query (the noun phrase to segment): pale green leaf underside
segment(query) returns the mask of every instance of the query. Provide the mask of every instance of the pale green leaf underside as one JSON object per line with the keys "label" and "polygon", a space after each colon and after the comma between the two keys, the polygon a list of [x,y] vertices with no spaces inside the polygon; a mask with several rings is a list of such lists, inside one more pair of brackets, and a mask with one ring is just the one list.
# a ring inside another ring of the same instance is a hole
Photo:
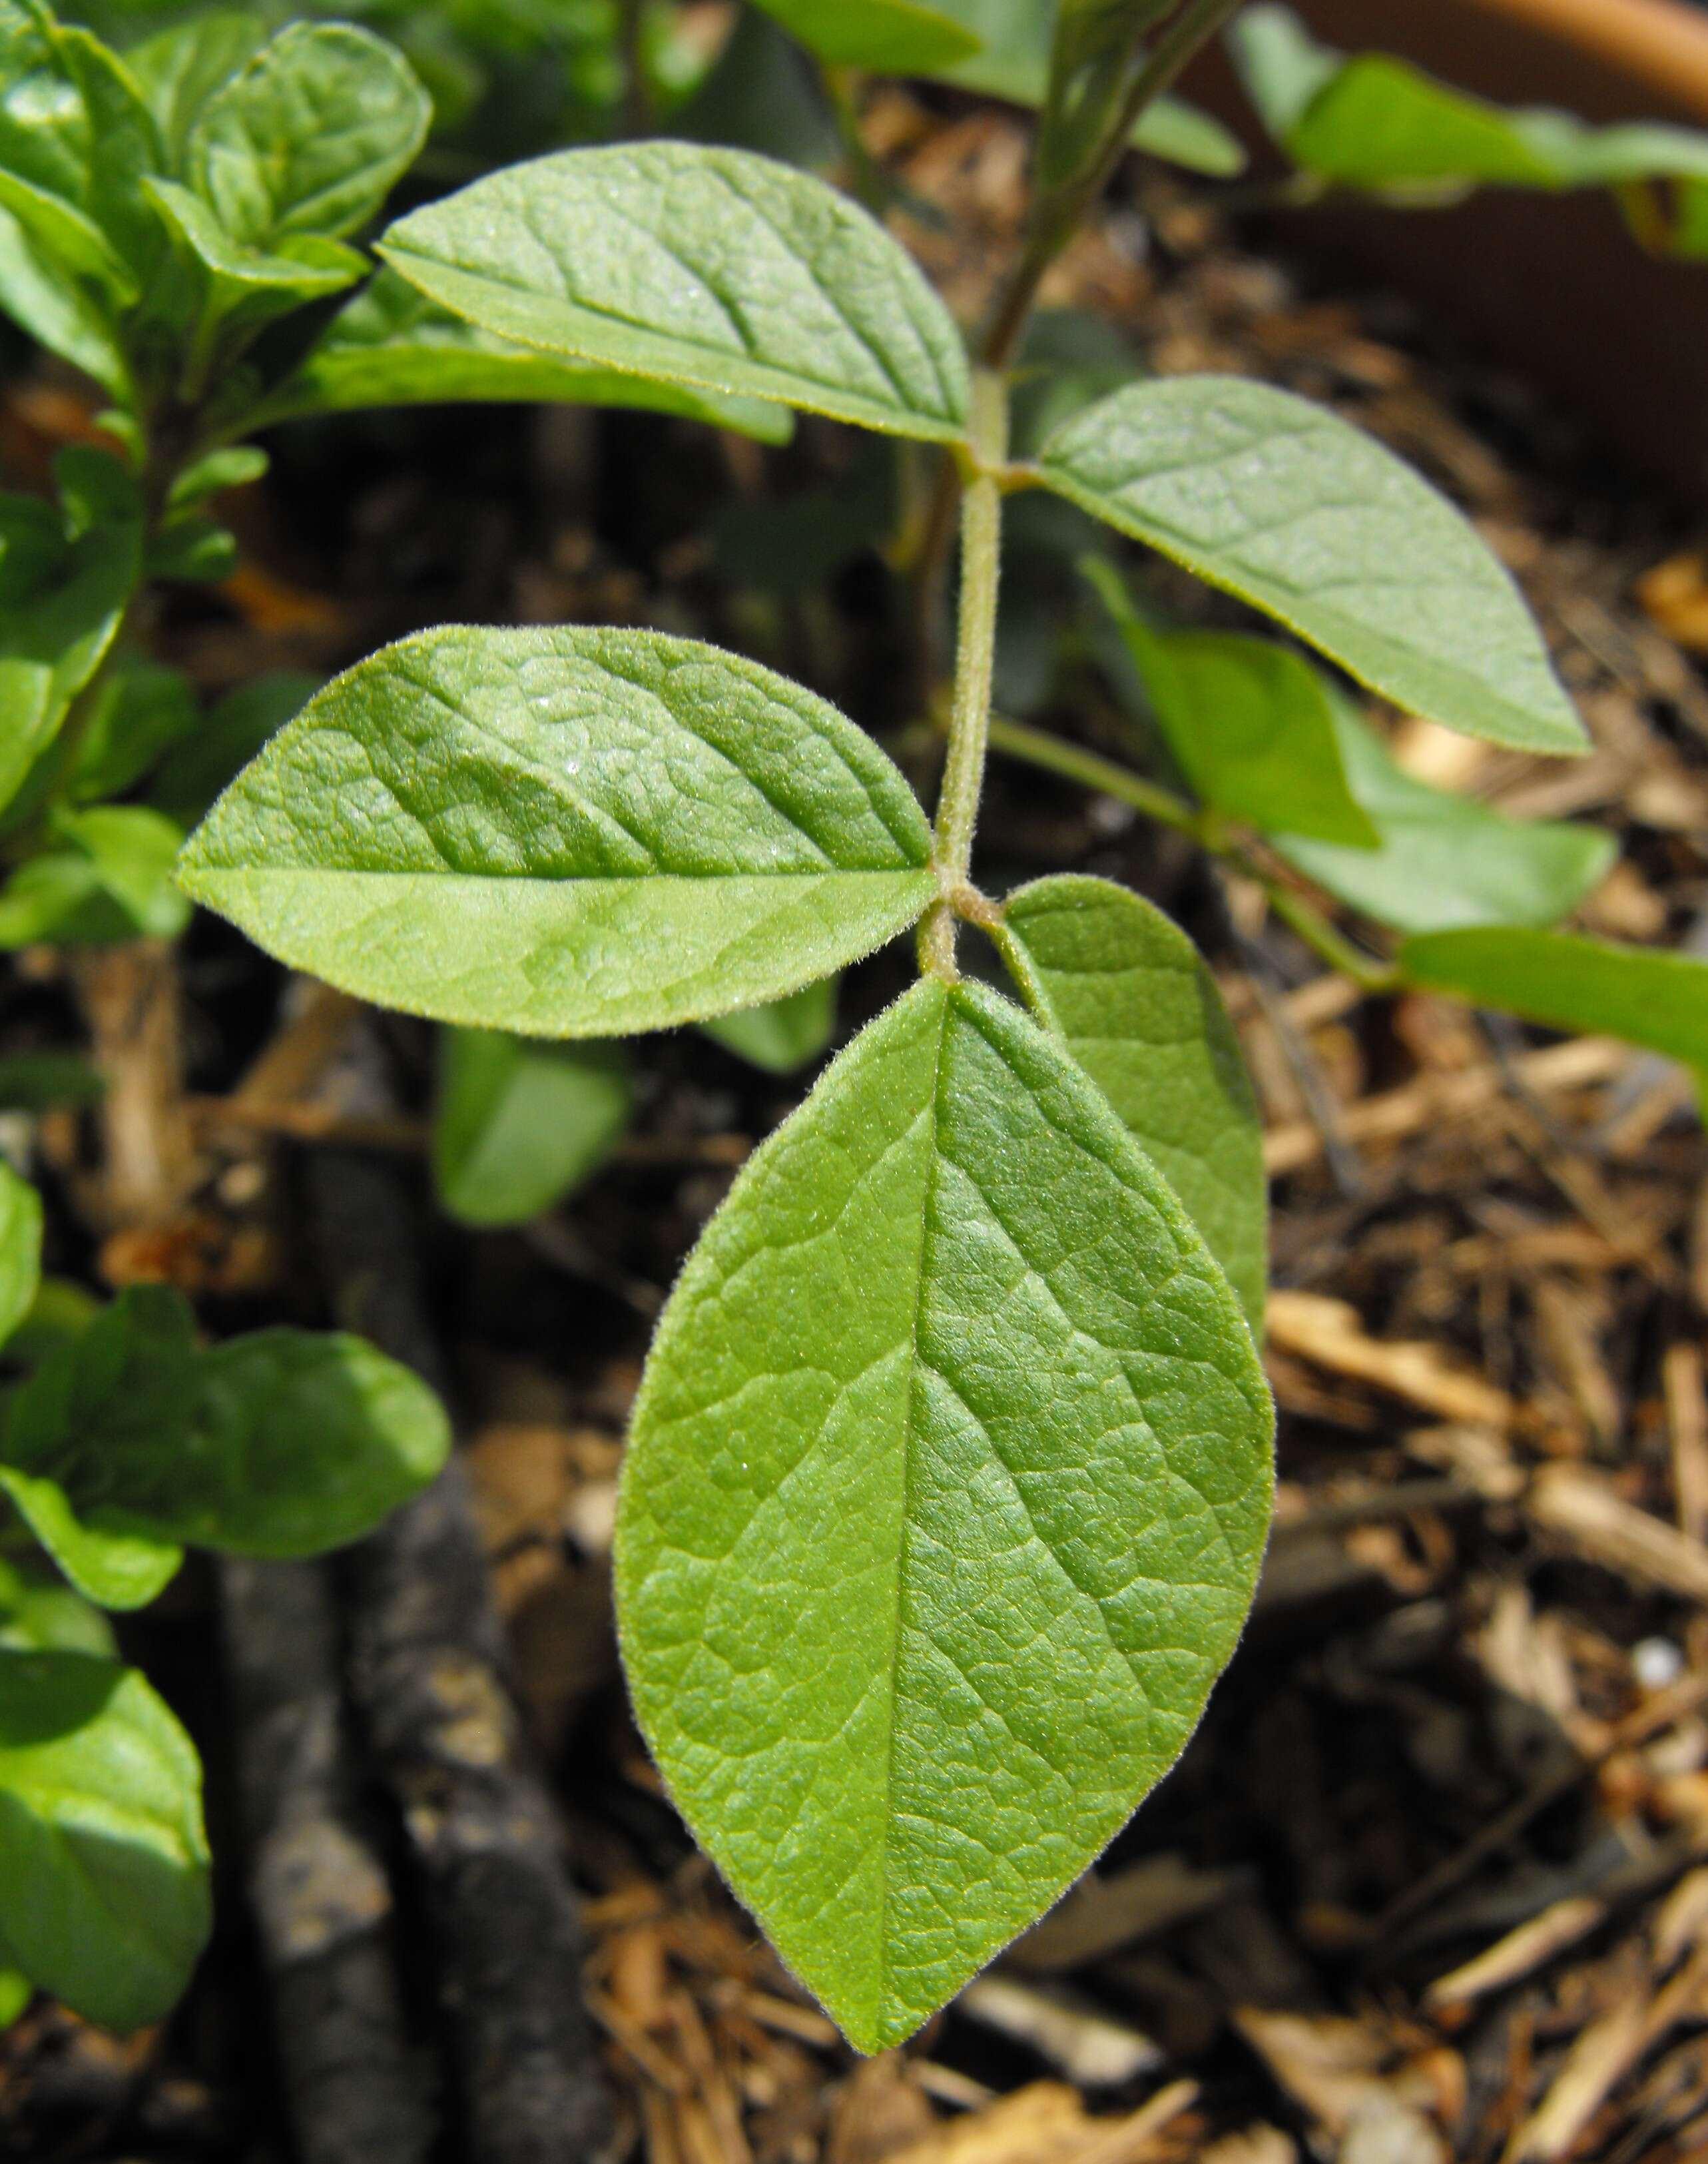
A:
{"label": "pale green leaf underside", "polygon": [[964,349],[952,321],[910,258],[861,207],[820,181],[751,153],[660,140],[623,148],[565,151],[506,169],[393,224],[380,252],[407,279],[443,305],[503,338],[639,376],[815,410],[868,428],[934,440],[964,436],[970,396]]}
{"label": "pale green leaf underside", "polygon": [[1045,444],[1039,471],[1046,484],[1088,512],[1276,618],[1398,706],[1472,735],[1527,750],[1574,754],[1585,748],[1581,724],[1552,670],[1542,638],[1511,578],[1466,520],[1419,475],[1373,439],[1303,398],[1244,379],[1206,376],[1140,383],[1083,411]]}
{"label": "pale green leaf underside", "polygon": [[1354,794],[1375,822],[1380,844],[1375,849],[1350,848],[1281,831],[1270,837],[1278,854],[1334,896],[1373,919],[1405,932],[1419,932],[1487,924],[1549,926],[1570,913],[1606,873],[1619,852],[1616,838],[1601,829],[1558,822],[1519,820],[1414,779],[1396,764],[1381,739],[1338,696],[1332,701],[1343,759]]}
{"label": "pale green leaf underside", "polygon": [[1433,933],[1409,939],[1400,948],[1399,964],[1410,980],[1485,1006],[1505,1010],[1559,1029],[1614,1036],[1671,1057],[1700,1074],[1708,1072],[1708,964],[1678,953],[1632,948],[1546,930],[1489,927]]}
{"label": "pale green leaf underside", "polygon": [[867,1029],[751,1163],[689,1263],[661,1325],[636,1411],[620,1507],[616,1580],[624,1655],[638,1714],[677,1804],[785,1957],[862,2050],[893,2046],[912,2031],[1082,1871],[1177,1756],[1236,1640],[1254,1586],[1270,1510],[1271,1402],[1238,1303],[1177,1201],[1081,1069],[1016,1008],[983,989],[926,981]]}
{"label": "pale green leaf underside", "polygon": [[1254,1331],[1260,1329],[1266,1289],[1268,1194],[1260,1112],[1235,1031],[1209,968],[1186,934],[1152,905],[1124,887],[1093,876],[1071,875],[1043,879],[1018,890],[1003,905],[1007,929],[1019,948],[1024,988],[1173,1189],[1234,1288]]}
{"label": "pale green leaf underside", "polygon": [[181,1993],[209,1928],[208,1857],[201,1812],[201,1773],[193,1746],[165,1705],[137,1673],[80,1652],[0,1652],[0,1931],[9,1953],[34,1981],[101,2025],[125,2030],[164,2016]]}
{"label": "pale green leaf underside", "polygon": [[786,408],[752,400],[727,398],[548,355],[502,339],[437,305],[390,270],[383,270],[334,319],[286,381],[240,418],[245,432],[301,416],[380,407],[456,402],[565,402],[623,407],[682,414],[772,441],[786,440],[794,422]]}
{"label": "pale green leaf underside", "polygon": [[179,874],[186,891],[234,921],[269,952],[357,995],[447,1022],[549,1037],[613,1036],[704,1018],[783,995],[873,949],[915,921],[934,891],[925,817],[900,774],[870,738],[820,699],[764,669],[705,645],[646,632],[560,628],[514,632],[450,628],[409,639],[364,662],[319,694],[227,791],[186,848]]}

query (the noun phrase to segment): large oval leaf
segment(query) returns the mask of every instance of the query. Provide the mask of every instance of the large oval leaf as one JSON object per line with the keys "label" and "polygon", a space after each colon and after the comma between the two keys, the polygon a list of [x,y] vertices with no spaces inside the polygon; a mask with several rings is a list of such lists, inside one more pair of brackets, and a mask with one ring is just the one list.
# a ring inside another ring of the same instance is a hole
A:
{"label": "large oval leaf", "polygon": [[695,1020],[779,997],[870,951],[916,919],[934,891],[925,817],[899,772],[871,740],[826,703],[768,670],[706,646],[652,633],[566,628],[514,631],[449,628],[410,638],[359,664],[310,701],[217,803],[180,859],[182,885],[275,954],[364,998],[469,1026],[558,1036],[613,1036]]}
{"label": "large oval leaf", "polygon": [[752,153],[661,140],[621,148],[566,151],[507,168],[392,225],[380,251],[404,276],[443,305],[504,338],[637,375],[815,410],[869,428],[929,439],[956,439],[966,433],[970,389],[964,349],[952,321],[910,258],[865,211],[824,182]]}
{"label": "large oval leaf", "polygon": [[1208,966],[1187,936],[1155,906],[1122,886],[1092,876],[1071,875],[1043,879],[1018,890],[1004,904],[1004,948],[1031,1002],[1056,1030],[1170,1184],[1233,1284],[1254,1330],[1260,1327],[1266,1285],[1268,1188],[1263,1158],[1260,1115],[1234,1027]]}
{"label": "large oval leaf", "polygon": [[905,2037],[1082,1871],[1177,1756],[1239,1633],[1269,1520],[1271,1407],[1250,1338],[1229,1287],[1176,1199],[1080,1069],[1016,1008],[982,989],[925,982],[868,1028],[749,1164],[685,1271],[659,1330],[637,1405],[621,1493],[616,1569],[624,1654],[638,1713],[676,1801],[781,1951],[864,2051]]}
{"label": "large oval leaf", "polygon": [[201,1770],[190,1738],[139,1673],[80,1652],[0,1652],[0,1935],[22,1970],[87,2018],[107,2027],[127,2030],[165,2015],[182,1992],[209,1928],[208,1857],[201,1812]]}
{"label": "large oval leaf", "polygon": [[1478,738],[1536,752],[1579,753],[1587,743],[1572,705],[1553,675],[1543,640],[1512,579],[1469,523],[1436,490],[1375,439],[1313,403],[1261,383],[1204,375],[1137,384],[1082,411],[1046,443],[1039,470],[1045,483],[1081,507],[1278,619],[1397,705]]}

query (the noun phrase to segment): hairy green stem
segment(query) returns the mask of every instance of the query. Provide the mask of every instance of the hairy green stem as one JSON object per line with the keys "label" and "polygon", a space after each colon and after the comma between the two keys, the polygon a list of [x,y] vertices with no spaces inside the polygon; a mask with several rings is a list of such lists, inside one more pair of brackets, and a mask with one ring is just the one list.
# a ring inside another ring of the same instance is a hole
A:
{"label": "hairy green stem", "polygon": [[1250,852],[1227,837],[1219,822],[1178,796],[1096,753],[1023,725],[998,717],[988,727],[990,748],[1129,805],[1147,817],[1179,832],[1261,887],[1274,911],[1324,963],[1370,992],[1391,991],[1402,981],[1398,969],[1362,953],[1315,908],[1257,861]]}
{"label": "hairy green stem", "polygon": [[942,898],[929,913],[922,938],[922,959],[932,974],[953,977],[956,921],[948,898],[967,884],[988,752],[1001,556],[1002,489],[998,472],[1006,461],[1009,414],[1007,387],[1001,376],[981,370],[974,377],[971,439],[978,468],[965,491],[962,514],[962,558],[956,671],[946,764],[935,831],[934,863]]}

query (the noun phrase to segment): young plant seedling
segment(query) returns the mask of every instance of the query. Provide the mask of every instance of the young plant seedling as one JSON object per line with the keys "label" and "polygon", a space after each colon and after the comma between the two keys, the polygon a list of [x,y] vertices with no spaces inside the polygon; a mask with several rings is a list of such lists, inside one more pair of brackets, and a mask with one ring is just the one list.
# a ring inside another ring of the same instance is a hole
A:
{"label": "young plant seedling", "polygon": [[[380,248],[392,276],[490,336],[705,398],[768,400],[946,449],[963,486],[958,646],[935,823],[878,747],[814,693],[726,652],[651,632],[438,630],[375,655],[316,697],[221,799],[180,860],[184,887],[284,959],[367,997],[462,1026],[575,1038],[665,1027],[785,997],[912,927],[920,981],[853,1041],[745,1169],[689,1262],[658,1330],[633,1418],[616,1545],[621,1647],[637,1712],[676,1803],[783,1954],[862,2050],[900,2041],[1071,1882],[1176,1758],[1239,1634],[1269,1520],[1272,1411],[1252,1337],[1262,1309],[1265,1193],[1254,1102],[1212,980],[1182,934],[1131,893],[1095,878],[1048,879],[998,901],[972,885],[1006,499],[1043,488],[1243,599],[1402,708],[1506,746],[1570,754],[1583,734],[1512,581],[1457,512],[1382,448],[1323,411],[1264,385],[1213,377],[1131,383],[1066,421],[1029,463],[1009,458],[1004,374],[1042,276],[1150,104],[1233,5],[1081,5],[1060,10],[1030,245],[977,366],[918,270],[876,223],[820,182],[747,154],[663,142],[555,155],[495,175],[392,226]],[[1291,650],[1139,629],[1134,654],[1202,801],[1150,798],[1221,848],[1228,817],[1272,827],[1326,885],[1369,905],[1464,863],[1464,833],[1423,807],[1335,691]],[[1372,983],[1427,982],[1569,1026],[1612,1027],[1708,1061],[1702,969],[1527,928],[1567,910],[1606,859],[1603,841],[1539,828],[1517,909],[1459,871],[1453,910],[1383,964],[1320,924],[1331,951]],[[1021,1004],[961,974],[965,926],[994,942]],[[1627,985],[1676,985],[1664,1019]]]}

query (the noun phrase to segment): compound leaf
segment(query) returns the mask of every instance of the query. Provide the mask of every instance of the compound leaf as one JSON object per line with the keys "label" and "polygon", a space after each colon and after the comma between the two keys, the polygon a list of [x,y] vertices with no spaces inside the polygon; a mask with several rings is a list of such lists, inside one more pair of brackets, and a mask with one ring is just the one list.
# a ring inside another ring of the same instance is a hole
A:
{"label": "compound leaf", "polygon": [[1035,1010],[1062,1039],[1171,1187],[1233,1285],[1255,1332],[1261,1327],[1266,1280],[1268,1194],[1260,1112],[1239,1041],[1212,972],[1187,934],[1151,904],[1122,886],[1092,876],[1071,875],[1045,878],[1018,890],[1005,901],[1003,949]]}
{"label": "compound leaf", "polygon": [[1562,1031],[1605,1033],[1671,1057],[1700,1073],[1708,1072],[1708,964],[1681,953],[1627,947],[1546,930],[1502,927],[1441,932],[1409,938],[1400,948],[1399,964],[1412,982],[1453,994],[1474,1004],[1506,1011]]}
{"label": "compound leaf", "polygon": [[1045,444],[1039,472],[1046,484],[1091,512],[1276,618],[1395,703],[1471,735],[1528,750],[1572,754],[1585,748],[1584,730],[1552,670],[1541,636],[1509,575],[1464,518],[1428,483],[1374,439],[1313,403],[1267,386],[1236,378],[1200,376],[1138,384],[1085,410]]}
{"label": "compound leaf", "polygon": [[1155,629],[1140,616],[1117,570],[1105,560],[1088,558],[1082,569],[1110,613],[1168,748],[1201,803],[1224,815],[1263,828],[1286,830],[1360,850],[1375,847],[1377,831],[1349,786],[1340,750],[1330,693],[1322,677],[1302,657],[1271,640],[1241,633]]}
{"label": "compound leaf", "polygon": [[432,101],[401,54],[388,43],[354,25],[296,23],[280,32],[202,103],[186,139],[183,168],[194,187],[234,239],[256,249],[275,247],[288,235],[343,238],[370,220],[424,143],[432,116]]}
{"label": "compound leaf", "polygon": [[968,374],[960,334],[912,260],[865,211],[824,182],[752,153],[658,140],[621,148],[566,151],[507,168],[392,225],[380,251],[404,276],[443,305],[501,337],[634,375],[814,410],[878,430],[932,439],[958,439],[967,426]]}
{"label": "compound leaf", "polygon": [[1603,830],[1563,822],[1515,819],[1413,778],[1397,764],[1380,738],[1339,695],[1330,691],[1334,724],[1350,790],[1374,823],[1380,843],[1375,849],[1344,848],[1282,831],[1270,835],[1277,853],[1333,895],[1376,922],[1408,933],[1480,925],[1549,926],[1570,913],[1605,875],[1619,852],[1616,838]]}
{"label": "compound leaf", "polygon": [[899,771],[870,739],[822,700],[763,668],[702,644],[646,632],[566,628],[513,632],[450,628],[408,639],[359,665],[311,701],[217,804],[179,862],[186,890],[237,922],[269,951],[362,996],[462,1025],[537,1035],[610,1037],[705,1018],[785,995],[872,950],[916,920],[934,891],[925,817]]}
{"label": "compound leaf", "polygon": [[835,1028],[838,980],[833,978],[808,986],[784,999],[719,1018],[702,1025],[705,1033],[727,1049],[766,1072],[780,1074],[792,1074],[820,1055],[826,1049]]}
{"label": "compound leaf", "polygon": [[637,1710],[673,1796],[783,1954],[863,2051],[904,2039],[1078,1874],[1174,1761],[1233,1648],[1252,1594],[1269,1517],[1271,1405],[1237,1300],[1175,1196],[1079,1067],[1015,1007],[981,988],[924,981],[865,1032],[752,1161],[684,1271],[659,1330],[636,1410],[621,1501],[616,1566],[623,1651]]}
{"label": "compound leaf", "polygon": [[932,73],[965,60],[979,51],[980,39],[951,15],[918,0],[756,0],[756,4],[827,65],[898,73]]}
{"label": "compound leaf", "polygon": [[447,402],[567,402],[639,408],[684,415],[771,441],[786,440],[794,422],[786,408],[747,398],[730,398],[545,354],[497,336],[432,302],[396,272],[385,268],[334,318],[291,375],[240,419],[246,430],[316,413]]}
{"label": "compound leaf", "polygon": [[34,1187],[0,1160],[0,1346],[8,1340],[33,1305],[39,1285],[43,1217],[40,1199]]}
{"label": "compound leaf", "polygon": [[165,2015],[181,1993],[209,1930],[208,1856],[201,1811],[201,1771],[193,1746],[165,1706],[137,1673],[83,1652],[0,1652],[0,1936],[19,1969],[92,2021],[128,2030]]}
{"label": "compound leaf", "polygon": [[441,1036],[438,1096],[433,1132],[432,1166],[439,1201],[451,1215],[472,1226],[490,1226],[524,1223],[562,1201],[601,1164],[629,1123],[633,1093],[626,1058],[619,1047],[595,1044],[558,1046],[537,1043],[499,1032],[450,1030]]}

